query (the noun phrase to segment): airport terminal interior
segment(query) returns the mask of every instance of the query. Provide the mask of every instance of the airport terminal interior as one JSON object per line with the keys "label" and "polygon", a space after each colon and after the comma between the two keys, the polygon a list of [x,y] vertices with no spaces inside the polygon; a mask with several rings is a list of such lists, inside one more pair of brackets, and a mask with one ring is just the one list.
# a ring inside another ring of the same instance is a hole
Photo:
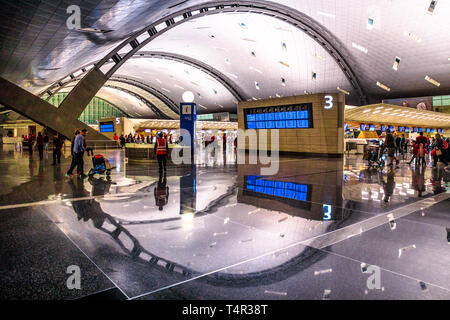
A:
{"label": "airport terminal interior", "polygon": [[440,0],[163,0],[26,0],[0,2],[0,300],[400,300],[450,300],[450,293],[450,104],[450,1]]}

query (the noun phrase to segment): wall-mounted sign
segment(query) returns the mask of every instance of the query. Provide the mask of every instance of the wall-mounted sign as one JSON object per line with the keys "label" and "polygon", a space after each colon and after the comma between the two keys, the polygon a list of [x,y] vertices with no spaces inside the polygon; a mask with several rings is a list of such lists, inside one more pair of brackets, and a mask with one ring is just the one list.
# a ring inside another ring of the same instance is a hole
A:
{"label": "wall-mounted sign", "polygon": [[323,207],[323,220],[327,221],[332,219],[332,209],[331,205],[328,205],[324,204]]}
{"label": "wall-mounted sign", "polygon": [[120,124],[120,118],[116,118],[116,124]]}
{"label": "wall-mounted sign", "polygon": [[328,110],[333,108],[333,97],[331,96],[325,96],[325,104],[324,108]]}

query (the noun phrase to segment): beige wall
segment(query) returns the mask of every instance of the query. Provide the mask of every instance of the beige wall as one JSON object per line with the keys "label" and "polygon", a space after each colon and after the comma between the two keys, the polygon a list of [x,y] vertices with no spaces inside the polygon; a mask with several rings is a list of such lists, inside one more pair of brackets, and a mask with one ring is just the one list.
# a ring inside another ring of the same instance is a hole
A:
{"label": "beige wall", "polygon": [[[323,94],[298,96],[282,98],[242,102],[239,105],[239,110],[238,117],[239,129],[245,130],[244,113],[243,109],[252,108],[278,106],[308,103],[312,103],[314,128],[304,129],[279,129],[280,149],[281,152],[292,152],[306,154],[328,155],[339,156],[343,154],[344,132],[344,118],[345,96],[341,93]],[[332,95],[334,104],[333,109],[325,110],[325,95]],[[270,148],[270,130],[268,130],[268,148]],[[249,149],[248,138],[246,144],[246,149]]]}

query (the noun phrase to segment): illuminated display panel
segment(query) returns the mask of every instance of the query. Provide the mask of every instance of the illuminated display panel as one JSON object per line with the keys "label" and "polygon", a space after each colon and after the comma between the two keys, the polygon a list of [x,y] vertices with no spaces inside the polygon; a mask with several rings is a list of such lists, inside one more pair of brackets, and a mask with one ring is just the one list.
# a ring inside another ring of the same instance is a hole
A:
{"label": "illuminated display panel", "polygon": [[413,131],[414,133],[418,132],[418,128],[417,127],[413,127]]}
{"label": "illuminated display panel", "polygon": [[375,125],[370,125],[370,131],[375,131]]}
{"label": "illuminated display panel", "polygon": [[404,131],[404,127],[400,126],[399,125],[398,130],[399,132],[403,132]]}
{"label": "illuminated display panel", "polygon": [[426,133],[430,133],[430,128],[426,128]]}
{"label": "illuminated display panel", "polygon": [[394,129],[394,127],[393,126],[389,126],[390,131],[392,132]]}
{"label": "illuminated display panel", "polygon": [[410,132],[410,128],[409,127],[405,127],[405,133],[409,133]]}
{"label": "illuminated display panel", "polygon": [[244,110],[246,129],[300,129],[313,128],[312,105],[311,103],[307,104],[302,104],[281,106],[254,108]]}
{"label": "illuminated display panel", "polygon": [[367,125],[363,124],[361,124],[360,127],[360,131],[366,131],[367,129]]}
{"label": "illuminated display panel", "polygon": [[258,176],[247,176],[246,179],[245,190],[254,192],[271,196],[284,198],[306,202],[309,201],[308,192],[308,185],[304,184],[299,184],[288,182],[277,181],[262,179]]}
{"label": "illuminated display panel", "polygon": [[100,132],[114,132],[114,126],[113,122],[103,122],[105,123],[100,123]]}
{"label": "illuminated display panel", "polygon": [[386,132],[386,127],[387,126],[383,125],[382,124],[381,129],[382,132]]}

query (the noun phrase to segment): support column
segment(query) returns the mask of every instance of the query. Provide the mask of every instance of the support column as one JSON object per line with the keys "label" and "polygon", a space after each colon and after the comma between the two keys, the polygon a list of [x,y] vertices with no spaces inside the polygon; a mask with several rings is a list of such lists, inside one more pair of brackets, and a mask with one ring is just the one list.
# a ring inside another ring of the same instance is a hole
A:
{"label": "support column", "polygon": [[180,129],[189,132],[190,137],[189,141],[183,138],[181,145],[184,149],[183,151],[190,147],[191,159],[191,164],[194,164],[195,149],[196,129],[196,103],[181,103],[181,109],[180,107],[181,112],[180,119]]}
{"label": "support column", "polygon": [[78,119],[92,99],[102,87],[108,79],[98,68],[94,66],[77,84],[70,92],[66,97],[58,108],[58,112],[69,118]]}
{"label": "support column", "polygon": [[36,96],[4,78],[0,77],[0,86],[3,90],[0,90],[0,103],[12,110],[43,126],[55,131],[61,134],[67,138],[71,138],[75,129],[88,129],[87,141],[98,140],[111,140],[77,119],[80,116],[75,116],[75,113],[67,112],[59,112],[58,108]]}

